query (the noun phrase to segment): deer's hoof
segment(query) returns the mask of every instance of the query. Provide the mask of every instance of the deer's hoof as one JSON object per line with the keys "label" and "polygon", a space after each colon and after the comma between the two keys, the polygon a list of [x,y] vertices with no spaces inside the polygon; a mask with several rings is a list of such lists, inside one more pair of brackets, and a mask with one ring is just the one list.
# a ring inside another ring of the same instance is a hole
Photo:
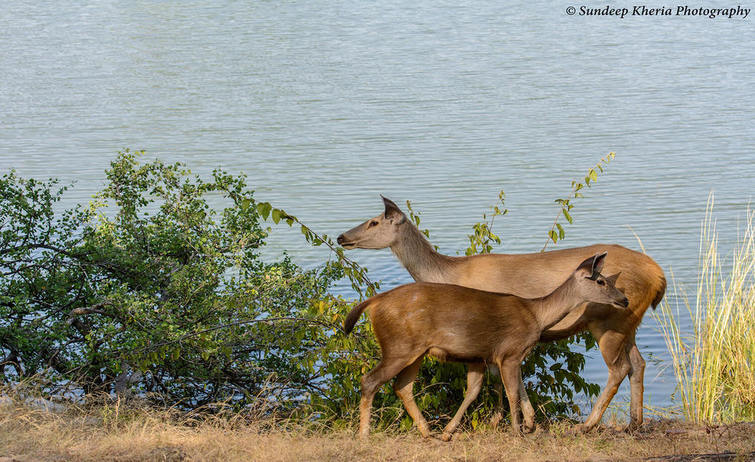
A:
{"label": "deer's hoof", "polygon": [[420,426],[417,428],[420,433],[422,437],[426,439],[431,437],[432,435],[430,430],[429,427],[424,427]]}
{"label": "deer's hoof", "polygon": [[523,432],[527,434],[535,432],[537,425],[533,422],[529,424],[524,424],[522,428]]}
{"label": "deer's hoof", "polygon": [[452,439],[453,435],[452,433],[444,432],[443,432],[440,438],[441,440],[445,442],[449,442]]}
{"label": "deer's hoof", "polygon": [[629,433],[633,433],[638,431],[642,428],[642,423],[640,422],[634,421],[630,421],[629,425],[625,428],[625,431]]}
{"label": "deer's hoof", "polygon": [[503,417],[501,413],[500,412],[496,412],[491,419],[491,420],[490,424],[493,429],[497,428]]}

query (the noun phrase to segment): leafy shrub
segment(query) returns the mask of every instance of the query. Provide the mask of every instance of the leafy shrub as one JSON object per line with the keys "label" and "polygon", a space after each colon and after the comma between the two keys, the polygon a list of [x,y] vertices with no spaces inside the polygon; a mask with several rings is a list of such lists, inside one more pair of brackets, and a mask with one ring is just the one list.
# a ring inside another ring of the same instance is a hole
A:
{"label": "leafy shrub", "polygon": [[12,173],[2,177],[0,219],[3,224],[0,246],[2,278],[0,292],[0,347],[4,356],[2,378],[7,382],[42,374],[55,386],[78,386],[86,393],[133,385],[140,391],[171,404],[194,407],[228,398],[243,404],[262,394],[280,404],[299,402],[321,386],[320,348],[338,328],[338,320],[313,315],[315,305],[344,304],[326,293],[332,282],[343,275],[336,264],[305,272],[286,257],[276,263],[263,263],[258,254],[267,234],[260,224],[252,193],[242,179],[216,170],[208,182],[194,176],[179,164],[166,165],[159,161],[139,164],[134,153],[121,152],[107,172],[107,184],[88,207],[67,211],[58,219],[53,210],[65,188],[57,188],[56,183],[21,179]]}
{"label": "leafy shrub", "polygon": [[[349,260],[327,235],[316,233],[293,216],[265,202],[257,202],[243,177],[216,170],[207,181],[194,175],[182,165],[139,161],[142,153],[120,152],[107,172],[107,183],[90,204],[61,212],[59,202],[66,189],[55,182],[20,178],[12,172],[0,178],[0,379],[11,384],[33,376],[44,379],[49,393],[135,392],[155,402],[192,409],[223,401],[239,408],[249,406],[348,425],[357,411],[361,376],[376,364],[379,352],[368,322],[361,322],[350,336],[341,335],[340,325],[353,303],[329,293],[334,281],[347,276],[358,294],[372,295],[379,286],[368,279],[365,270]],[[570,341],[541,345],[525,364],[524,375],[535,385],[528,392],[545,417],[572,412],[574,392],[597,393],[597,386],[582,380],[583,355],[570,351]],[[453,414],[462,399],[466,383],[464,366],[427,361],[417,385],[418,402],[430,419]],[[265,262],[259,255],[269,231],[261,223],[267,219],[299,226],[308,243],[331,247],[334,259],[314,269],[304,270],[284,255],[278,262]],[[381,412],[378,425],[411,425],[397,398],[387,386],[374,400]],[[489,222],[475,225],[468,253],[489,252],[500,239],[490,230],[493,218],[506,212],[496,207]],[[490,415],[496,399],[487,386],[476,408],[471,411],[473,425]]]}

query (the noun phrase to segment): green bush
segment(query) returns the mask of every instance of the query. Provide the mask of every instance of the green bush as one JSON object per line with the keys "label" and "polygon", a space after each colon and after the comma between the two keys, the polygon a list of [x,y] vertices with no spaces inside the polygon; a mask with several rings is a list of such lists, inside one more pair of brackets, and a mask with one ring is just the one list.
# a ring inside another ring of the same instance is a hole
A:
{"label": "green bush", "polygon": [[[43,382],[49,395],[58,395],[64,390],[80,393],[136,393],[158,403],[192,409],[225,400],[237,408],[250,405],[262,409],[349,425],[357,412],[361,376],[374,366],[380,354],[368,322],[361,322],[348,338],[339,327],[353,303],[331,294],[333,282],[347,276],[359,294],[372,295],[377,287],[366,278],[366,270],[347,259],[326,235],[317,234],[293,216],[264,202],[256,202],[244,179],[216,169],[207,181],[190,173],[183,165],[140,161],[142,153],[120,152],[107,171],[107,182],[91,203],[61,212],[59,202],[66,189],[56,181],[24,179],[11,172],[0,179],[0,379],[9,385],[32,377]],[[574,391],[594,394],[597,387],[579,377],[585,358],[569,349],[570,341],[543,345],[525,364],[524,377],[535,378],[530,394],[545,417],[572,412]],[[271,264],[259,256],[269,231],[261,224],[267,219],[299,226],[308,243],[329,246],[335,258],[315,269],[303,270],[286,256]],[[419,404],[429,418],[451,415],[461,402],[465,387],[465,367],[427,362],[416,389]],[[411,424],[388,386],[374,401],[381,410],[378,425]],[[471,413],[473,424],[491,414],[496,397],[486,391]],[[487,225],[477,224],[479,248],[489,250],[493,235]]]}
{"label": "green bush", "polygon": [[160,160],[140,165],[134,153],[122,152],[107,171],[107,184],[91,204],[55,216],[54,209],[65,188],[58,188],[56,183],[22,179],[11,173],[2,177],[0,219],[3,227],[0,239],[0,294],[0,347],[4,356],[2,378],[8,383],[32,376],[45,376],[53,391],[61,386],[78,387],[84,392],[111,391],[118,385],[133,385],[140,391],[171,404],[194,407],[228,398],[243,404],[262,395],[286,406],[303,400],[322,386],[321,348],[338,329],[338,319],[323,320],[313,307],[345,304],[328,295],[329,286],[342,275],[336,264],[305,272],[286,257],[275,263],[263,263],[258,254],[267,234],[260,224],[252,193],[242,179],[215,170],[210,181],[203,181],[179,165],[165,165]]}

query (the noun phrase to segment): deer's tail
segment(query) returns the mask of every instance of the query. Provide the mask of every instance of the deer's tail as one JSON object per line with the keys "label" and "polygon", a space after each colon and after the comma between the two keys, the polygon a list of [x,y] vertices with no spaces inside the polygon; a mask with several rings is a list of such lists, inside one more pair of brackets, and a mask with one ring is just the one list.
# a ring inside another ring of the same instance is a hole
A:
{"label": "deer's tail", "polygon": [[375,300],[375,296],[362,302],[354,307],[349,313],[346,318],[344,322],[344,332],[348,335],[353,329],[355,325],[358,321],[363,311],[365,311]]}
{"label": "deer's tail", "polygon": [[665,277],[661,269],[659,279],[657,283],[655,296],[651,304],[654,310],[664,297],[667,285]]}

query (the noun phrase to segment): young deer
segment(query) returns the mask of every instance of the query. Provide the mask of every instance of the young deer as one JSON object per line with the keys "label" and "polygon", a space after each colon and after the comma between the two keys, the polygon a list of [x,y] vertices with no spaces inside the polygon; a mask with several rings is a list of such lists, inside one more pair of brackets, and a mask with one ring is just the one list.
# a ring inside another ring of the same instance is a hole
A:
{"label": "young deer", "polygon": [[[617,310],[605,305],[590,303],[577,308],[560,322],[543,332],[539,341],[546,342],[562,339],[588,329],[596,340],[608,370],[608,380],[581,429],[588,431],[597,425],[625,376],[629,375],[631,388],[630,427],[642,425],[644,361],[635,342],[635,333],[648,307],[657,305],[664,296],[666,285],[664,273],[655,261],[646,255],[618,245],[603,244],[527,254],[491,254],[468,256],[449,256],[438,253],[406,215],[390,199],[384,198],[385,211],[339,236],[337,240],[344,248],[381,249],[389,247],[415,281],[453,284],[486,291],[515,294],[527,298],[540,297],[551,292],[568,277],[579,262],[598,253],[610,252],[605,262],[605,274],[622,274],[616,285],[628,297],[630,304],[627,310]],[[520,384],[525,427],[533,431],[535,412],[524,390],[524,385]],[[470,371],[481,366],[469,364]]]}
{"label": "young deer", "polygon": [[572,311],[587,302],[599,303],[627,308],[630,301],[614,286],[615,278],[606,278],[600,274],[606,252],[584,260],[566,281],[545,297],[528,299],[513,295],[482,291],[455,285],[422,282],[404,285],[370,298],[353,308],[345,320],[344,329],[348,335],[364,310],[368,309],[373,328],[382,352],[382,358],[377,367],[363,377],[360,406],[360,437],[368,436],[372,401],[379,387],[396,375],[394,389],[423,436],[430,436],[429,428],[413,398],[412,387],[423,358],[428,354],[442,360],[470,363],[467,392],[462,404],[443,432],[442,439],[448,441],[460,422],[465,411],[480,391],[485,361],[498,366],[510,406],[512,427],[518,433],[521,422],[519,413],[521,373],[521,363],[536,344],[543,332],[557,323]]}

